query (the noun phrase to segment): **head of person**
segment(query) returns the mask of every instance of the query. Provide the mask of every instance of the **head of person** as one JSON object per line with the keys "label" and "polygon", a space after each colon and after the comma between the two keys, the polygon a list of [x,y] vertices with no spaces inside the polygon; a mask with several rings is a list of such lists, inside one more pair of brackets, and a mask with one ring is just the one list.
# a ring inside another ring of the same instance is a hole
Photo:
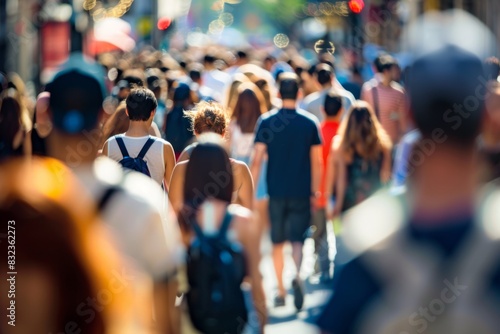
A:
{"label": "head of person", "polygon": [[195,64],[191,64],[188,68],[189,69],[188,72],[189,76],[192,81],[193,82],[199,84],[197,85],[201,85],[202,83],[202,74],[204,69],[202,64],[198,63],[193,63]]}
{"label": "head of person", "polygon": [[374,61],[374,67],[376,72],[388,77],[392,79],[392,71],[393,67],[396,63],[396,61],[391,55],[387,54],[379,54]]}
{"label": "head of person", "polygon": [[235,107],[232,113],[232,119],[234,119],[243,133],[253,133],[258,119],[261,115],[268,110],[263,97],[258,87],[250,83],[245,83],[240,86],[240,90]]}
{"label": "head of person", "polygon": [[176,82],[175,85],[173,93],[173,107],[178,107],[187,108],[191,106],[193,102],[192,94],[191,89],[188,84]]}
{"label": "head of person", "polygon": [[254,82],[253,80],[253,82],[255,85],[259,90],[264,100],[266,111],[271,111],[274,107],[273,103],[273,99],[271,91],[269,84],[267,80],[256,77]]}
{"label": "head of person", "polygon": [[363,158],[369,160],[375,160],[379,158],[384,149],[390,149],[392,145],[390,138],[382,127],[375,114],[371,106],[366,102],[358,100],[353,105],[344,119],[339,129],[338,133],[341,139],[340,149],[348,156],[351,157],[355,154],[359,155]]}
{"label": "head of person", "polygon": [[279,75],[278,79],[279,93],[282,100],[287,100],[296,101],[298,97],[299,89],[299,80],[298,76],[294,73],[284,72]]}
{"label": "head of person", "polygon": [[336,91],[332,90],[330,90],[325,96],[325,98],[323,106],[323,111],[327,119],[340,119],[341,116],[343,111],[342,98]]}
{"label": "head of person", "polygon": [[[108,333],[112,325],[110,316],[121,316],[117,311],[132,301],[128,288],[124,285],[120,294],[115,294],[103,310],[94,314],[92,321],[88,321],[84,318],[75,316],[75,310],[81,309],[88,297],[97,296],[102,289],[108,289],[110,280],[113,276],[112,271],[127,269],[103,233],[101,224],[97,219],[97,210],[93,201],[70,170],[60,162],[53,159],[35,158],[28,164],[16,159],[0,166],[0,182],[2,186],[0,190],[0,217],[9,217],[10,224],[19,236],[16,240],[16,270],[24,275],[18,275],[16,282],[16,312],[20,319],[31,319],[18,325],[20,332],[27,333],[43,332],[48,333],[56,333],[67,327],[69,323],[74,323],[73,327],[86,333]],[[3,309],[9,307],[6,293],[0,297],[0,304]],[[7,260],[0,265],[1,270],[7,273]],[[6,321],[0,327],[7,325]]]}
{"label": "head of person", "polygon": [[189,220],[205,201],[210,200],[217,200],[228,204],[231,202],[233,193],[233,174],[230,160],[227,152],[220,137],[213,134],[205,134],[199,138],[199,142],[193,150],[186,168],[184,187],[184,208],[180,218],[181,227],[189,229]]}
{"label": "head of person", "polygon": [[217,58],[214,54],[208,53],[204,56],[203,61],[205,68],[211,69],[215,67],[215,63],[217,59]]}
{"label": "head of person", "polygon": [[486,80],[491,81],[497,81],[499,76],[500,76],[500,61],[498,58],[494,57],[490,57],[485,60],[484,65],[485,74]]}
{"label": "head of person", "polygon": [[17,98],[17,93],[12,87],[3,91],[0,95],[0,159],[4,159],[11,156],[12,152],[18,148],[21,144],[23,139],[22,113],[21,106]]}
{"label": "head of person", "polygon": [[127,107],[126,110],[128,117],[131,122],[147,122],[151,125],[155,113],[158,106],[158,102],[153,92],[147,88],[143,87],[138,87],[131,90],[125,102]]}
{"label": "head of person", "polygon": [[318,65],[317,65],[315,69],[316,70],[315,75],[316,79],[318,82],[322,87],[326,87],[331,86],[334,74],[333,69],[330,65],[323,63]]}
{"label": "head of person", "polygon": [[410,112],[416,126],[421,132],[423,139],[430,139],[439,146],[456,147],[463,153],[469,153],[475,145],[476,138],[479,133],[484,113],[484,102],[487,89],[479,89],[483,86],[481,80],[484,76],[483,65],[480,59],[474,55],[456,46],[449,45],[421,57],[413,63],[407,84],[410,100]]}
{"label": "head of person", "polygon": [[161,75],[160,75],[156,73],[151,73],[148,76],[146,80],[148,89],[152,91],[158,101],[161,98],[163,89],[163,80],[161,79]]}
{"label": "head of person", "polygon": [[235,106],[239,92],[239,88],[242,83],[246,82],[250,82],[250,80],[247,75],[246,75],[242,73],[235,73],[235,74],[231,83],[226,93],[225,103],[225,107],[229,110],[233,110]]}
{"label": "head of person", "polygon": [[195,135],[199,136],[205,133],[215,133],[223,137],[225,136],[228,123],[228,116],[225,108],[221,104],[212,101],[210,102],[200,101],[193,110],[186,112],[186,116],[190,119],[192,126],[192,130]]}
{"label": "head of person", "polygon": [[[100,138],[100,133],[97,129],[103,108],[103,101],[107,94],[104,79],[105,75],[101,66],[77,54],[70,57],[46,88],[50,95],[49,107],[53,126],[52,134],[48,137],[47,146],[50,155],[66,160],[72,159],[76,165],[84,159],[95,158]],[[84,138],[85,149],[77,149],[73,147],[72,154],[68,154],[62,146],[82,146],[82,138]]]}
{"label": "head of person", "polygon": [[238,50],[236,53],[236,65],[239,66],[246,64],[249,61],[247,52],[243,50]]}

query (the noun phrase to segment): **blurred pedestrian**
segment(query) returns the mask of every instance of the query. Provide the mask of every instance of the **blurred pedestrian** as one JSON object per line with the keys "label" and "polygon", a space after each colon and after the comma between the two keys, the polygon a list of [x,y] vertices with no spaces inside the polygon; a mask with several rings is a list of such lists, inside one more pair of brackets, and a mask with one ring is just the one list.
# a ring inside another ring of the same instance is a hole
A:
{"label": "blurred pedestrian", "polygon": [[161,332],[174,333],[176,329],[175,300],[176,288],[175,271],[180,261],[179,254],[182,250],[180,243],[177,221],[164,197],[164,193],[155,181],[138,173],[124,173],[120,165],[107,157],[100,157],[96,159],[101,132],[98,128],[99,114],[103,112],[102,106],[105,96],[104,74],[99,66],[86,60],[80,55],[72,55],[48,85],[47,90],[50,94],[51,121],[54,127],[47,139],[47,147],[49,155],[62,161],[70,167],[98,205],[102,219],[111,230],[117,241],[121,252],[134,261],[135,265],[154,279],[156,324]]}
{"label": "blurred pedestrian", "polygon": [[[364,202],[343,217],[343,232],[347,254],[343,268],[336,272],[335,292],[317,322],[323,333],[409,333],[417,332],[436,333],[473,333],[484,334],[495,333],[500,326],[498,314],[500,299],[496,291],[500,290],[500,235],[497,230],[500,223],[498,211],[500,195],[497,188],[479,192],[478,172],[479,168],[476,143],[483,117],[485,90],[477,90],[482,86],[483,68],[480,59],[458,47],[448,45],[419,57],[412,66],[409,84],[409,93],[412,116],[422,136],[413,153],[420,163],[416,166],[406,195],[396,197],[381,193]],[[460,106],[472,96],[477,103],[468,104],[466,118],[460,118]]]}
{"label": "blurred pedestrian", "polygon": [[256,129],[254,152],[251,164],[252,175],[254,180],[259,180],[264,156],[268,154],[268,167],[266,176],[269,198],[269,212],[271,224],[271,238],[273,245],[273,261],[278,283],[278,292],[274,302],[275,306],[284,306],[286,292],[283,280],[284,258],[283,250],[286,242],[292,242],[292,255],[297,271],[292,283],[295,307],[299,310],[303,307],[304,293],[302,282],[299,275],[302,261],[302,249],[311,221],[311,205],[316,203],[319,197],[319,186],[321,174],[321,137],[317,118],[302,110],[296,108],[299,85],[298,77],[293,73],[282,73],[279,78],[279,91],[282,101],[282,108],[265,114],[260,117]]}
{"label": "blurred pedestrian", "polygon": [[176,160],[177,160],[184,149],[190,144],[193,139],[193,133],[190,128],[190,123],[188,118],[186,118],[185,111],[190,110],[193,106],[193,101],[190,88],[186,83],[178,83],[174,90],[172,109],[167,114],[165,122],[165,138],[173,147]]}
{"label": "blurred pedestrian", "polygon": [[[202,135],[208,133],[214,133],[218,137],[225,138],[228,122],[229,120],[225,109],[218,102],[201,102],[197,104],[196,108],[188,113],[192,129],[197,138]],[[253,209],[254,193],[254,187],[251,174],[248,167],[244,162],[233,159],[230,159],[234,180],[233,184],[234,186],[232,203],[237,203],[249,209]],[[179,157],[179,161],[172,176],[172,186],[169,195],[170,200],[175,211],[178,212],[182,206],[183,193],[182,193],[187,165],[186,161],[190,159],[190,155],[198,143],[196,142],[187,147]],[[227,176],[223,175],[214,175],[214,182],[225,182]]]}
{"label": "blurred pedestrian", "polygon": [[314,77],[321,86],[321,90],[306,97],[304,99],[301,103],[301,108],[311,113],[317,117],[320,122],[324,121],[324,116],[322,112],[322,108],[324,103],[325,97],[330,90],[335,89],[336,93],[342,96],[343,109],[348,111],[355,100],[352,94],[345,90],[334,88],[333,83],[335,79],[334,69],[329,64],[318,64],[315,68]]}
{"label": "blurred pedestrian", "polygon": [[5,160],[12,157],[19,156],[26,156],[31,155],[31,139],[28,135],[29,130],[25,122],[23,122],[23,113],[22,106],[19,101],[18,93],[14,88],[10,88],[3,91],[0,95],[0,160]]}
{"label": "blurred pedestrian", "polygon": [[334,216],[346,211],[365,200],[372,195],[390,180],[392,163],[391,158],[392,143],[389,137],[378,121],[369,104],[363,101],[357,101],[348,112],[339,129],[334,153],[337,169],[337,178],[335,184],[335,201]]}
{"label": "blurred pedestrian", "polygon": [[[179,220],[185,246],[189,247],[197,237],[200,238],[200,231],[196,231],[198,227],[205,236],[210,237],[221,233],[220,237],[232,243],[241,245],[244,255],[246,266],[246,272],[239,272],[238,258],[233,257],[231,265],[234,274],[226,277],[226,284],[233,284],[235,280],[239,279],[238,289],[245,275],[251,285],[252,304],[257,317],[258,332],[263,333],[267,318],[265,297],[262,284],[262,277],[259,267],[261,261],[260,248],[260,231],[250,210],[235,204],[230,205],[233,195],[233,169],[227,153],[222,145],[220,137],[213,138],[209,136],[204,139],[193,149],[190,159],[187,163],[183,188],[183,207],[179,215]],[[237,311],[239,306],[235,304],[222,318],[214,319],[213,323],[217,320],[223,328],[233,328],[223,332],[236,333],[241,333],[245,330],[244,320],[234,316],[230,316],[231,312]],[[209,282],[217,277],[209,274],[209,267],[189,268],[188,260],[188,279],[197,283],[193,288],[203,289],[204,282]],[[216,182],[213,175],[224,176],[224,182]],[[214,294],[217,285],[208,285]],[[224,295],[224,297],[231,297],[234,302],[238,300],[236,295],[230,296]],[[208,305],[191,305],[198,309]],[[194,299],[203,297],[194,295]],[[191,314],[192,319],[197,314]],[[207,307],[216,307],[211,304]],[[190,276],[196,273],[196,277]],[[211,312],[217,312],[216,308]],[[223,287],[228,289],[233,287]],[[201,291],[197,290],[192,293]]]}
{"label": "blurred pedestrian", "polygon": [[376,71],[375,78],[365,83],[362,88],[361,99],[369,103],[373,109],[383,128],[388,134],[395,146],[397,145],[400,139],[407,131],[406,102],[405,93],[402,87],[393,80],[393,67],[397,64],[395,59],[391,56],[387,54],[381,54],[374,60],[374,66]]}

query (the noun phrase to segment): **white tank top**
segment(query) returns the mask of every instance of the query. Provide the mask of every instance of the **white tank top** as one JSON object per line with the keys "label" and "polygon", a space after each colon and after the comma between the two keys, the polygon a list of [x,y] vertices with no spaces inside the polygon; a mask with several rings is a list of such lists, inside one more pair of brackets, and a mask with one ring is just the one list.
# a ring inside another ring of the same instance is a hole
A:
{"label": "white tank top", "polygon": [[[144,159],[147,163],[151,176],[158,184],[162,185],[164,178],[165,171],[164,154],[164,146],[167,142],[159,137],[152,137],[155,141],[145,155]],[[150,136],[138,137],[131,137],[122,134],[118,135],[123,139],[126,148],[131,158],[136,158],[147,141]],[[111,137],[108,141],[108,156],[112,159],[119,162],[123,157],[115,137]]]}

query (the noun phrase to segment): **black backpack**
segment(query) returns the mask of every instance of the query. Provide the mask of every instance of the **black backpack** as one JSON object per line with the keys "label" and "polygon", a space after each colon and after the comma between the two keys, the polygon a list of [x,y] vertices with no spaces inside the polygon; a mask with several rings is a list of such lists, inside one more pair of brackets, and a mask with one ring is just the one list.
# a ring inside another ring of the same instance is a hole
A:
{"label": "black backpack", "polygon": [[203,233],[198,223],[193,221],[192,225],[196,233],[196,238],[188,249],[187,266],[187,272],[190,289],[186,296],[191,320],[194,327],[205,334],[239,334],[244,330],[248,319],[247,309],[241,288],[241,284],[246,274],[246,263],[243,250],[240,246],[230,242],[226,235],[233,216],[227,213],[217,235],[213,236],[208,236]]}
{"label": "black backpack", "polygon": [[151,175],[147,163],[144,159],[145,156],[150,147],[152,146],[155,141],[155,139],[150,136],[145,144],[136,158],[131,158],[126,148],[123,139],[117,135],[116,140],[121,152],[123,159],[118,162],[124,167],[124,168],[142,173],[150,177]]}

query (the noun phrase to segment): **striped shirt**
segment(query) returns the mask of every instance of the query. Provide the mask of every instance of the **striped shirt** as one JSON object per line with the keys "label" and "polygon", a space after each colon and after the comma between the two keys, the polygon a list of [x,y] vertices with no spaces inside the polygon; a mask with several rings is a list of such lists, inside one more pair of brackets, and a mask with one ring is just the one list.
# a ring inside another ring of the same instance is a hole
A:
{"label": "striped shirt", "polygon": [[365,83],[362,88],[361,99],[369,103],[377,114],[382,126],[387,132],[394,144],[397,144],[404,133],[401,128],[401,120],[405,117],[406,101],[404,89],[398,84],[393,82],[388,86],[384,86],[378,77],[377,77]]}

